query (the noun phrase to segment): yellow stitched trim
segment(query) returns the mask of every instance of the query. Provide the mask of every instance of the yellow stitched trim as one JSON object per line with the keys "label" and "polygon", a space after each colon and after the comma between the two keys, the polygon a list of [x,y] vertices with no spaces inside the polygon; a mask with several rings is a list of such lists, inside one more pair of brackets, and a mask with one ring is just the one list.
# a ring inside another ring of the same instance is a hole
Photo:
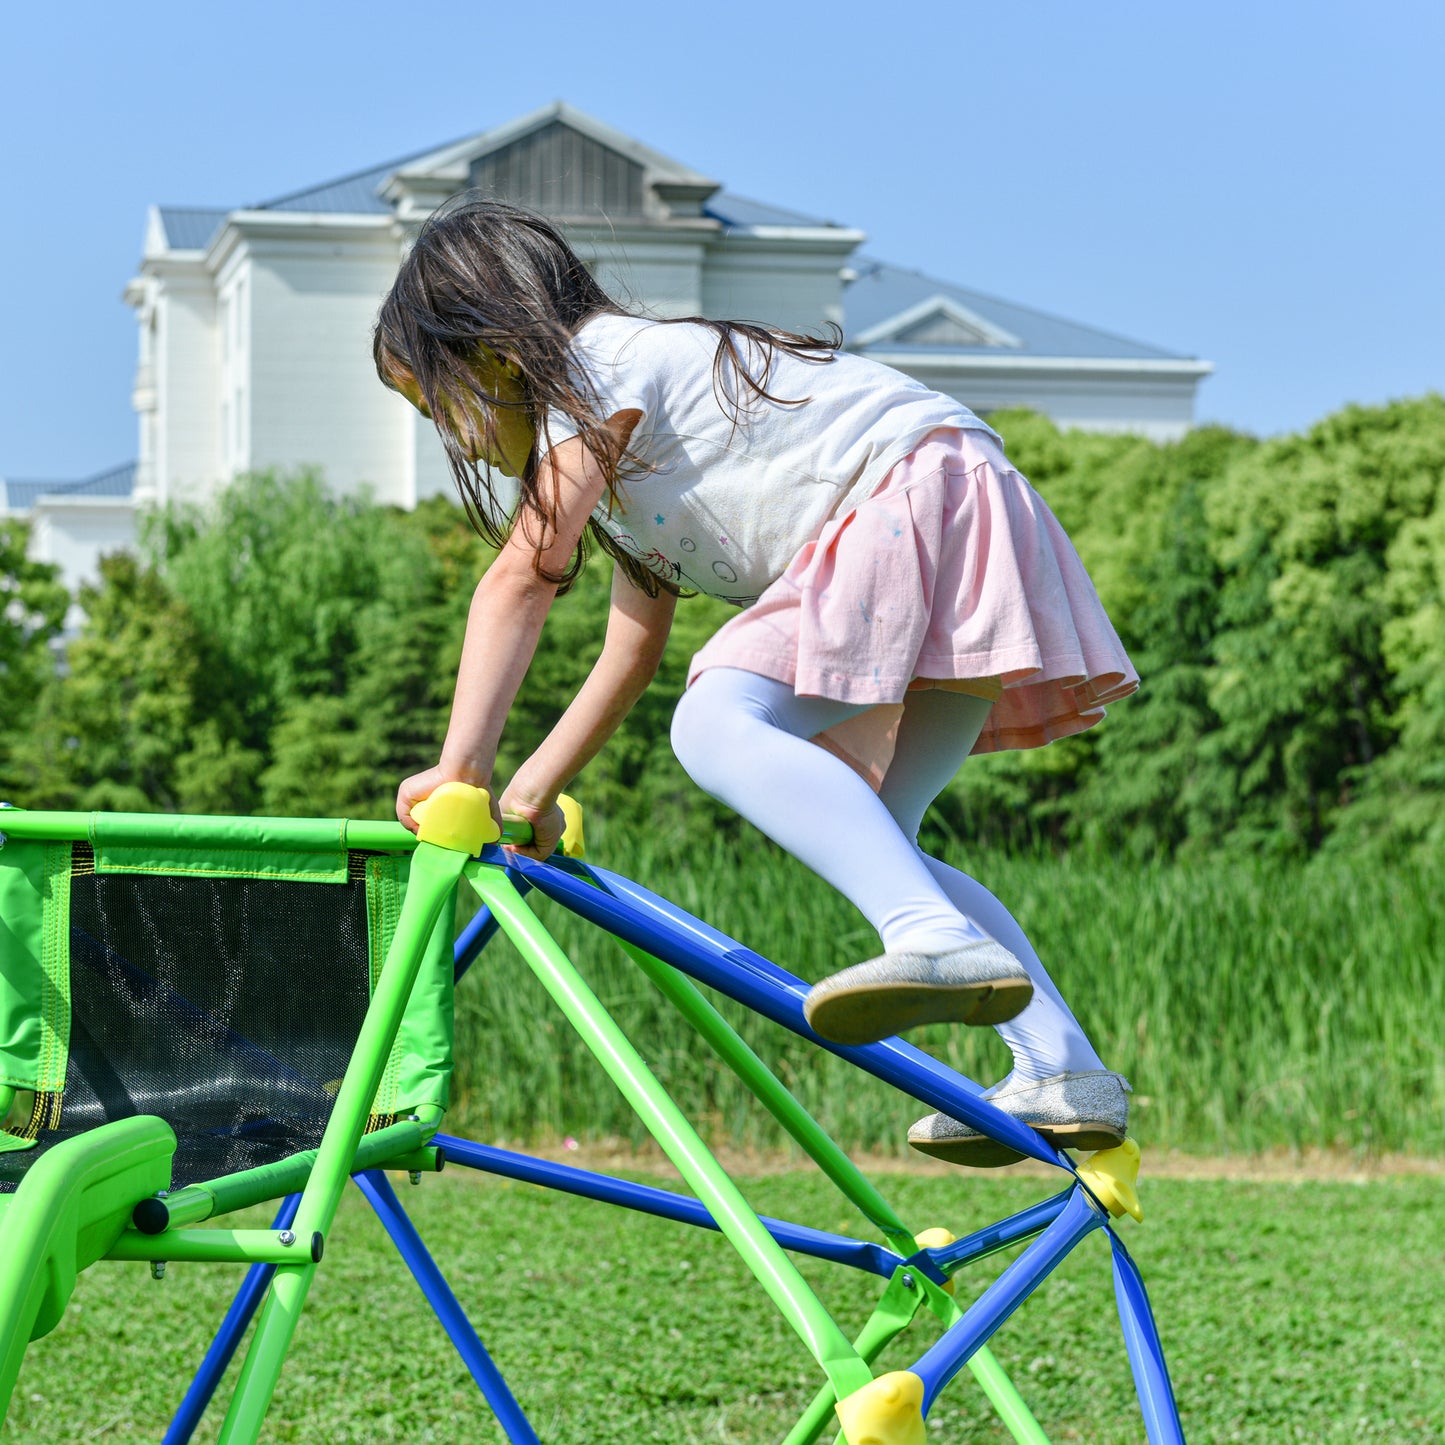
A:
{"label": "yellow stitched trim", "polygon": [[[375,897],[377,926],[370,936],[372,988],[373,995],[400,915],[402,889],[400,879],[402,869],[410,863],[391,855],[367,859],[368,878],[377,880],[374,894],[369,880],[368,887],[368,905]],[[373,1108],[380,1104],[383,1111],[395,1100],[400,1069],[399,1051],[400,1037],[399,1031],[386,1062]]]}
{"label": "yellow stitched trim", "polygon": [[61,1119],[61,1095],[57,1093],[45,1093],[37,1091],[34,1095],[30,1118],[22,1128],[6,1130],[24,1139],[36,1139],[43,1128],[53,1130],[59,1127]]}
{"label": "yellow stitched trim", "polygon": [[41,1039],[37,1062],[36,1101],[52,1091],[56,1093],[56,1123],[59,1115],[59,1091],[64,1089],[69,1037],[69,980],[68,963],[70,844],[46,844],[44,864],[40,1015]]}
{"label": "yellow stitched trim", "polygon": [[[319,878],[316,873],[275,871],[262,872],[214,867],[188,867],[176,865],[150,866],[135,864],[107,864],[103,867],[97,867],[97,872],[105,876],[120,875],[197,876],[254,879],[259,881],[272,880],[311,882],[345,882],[345,861],[334,866],[330,871],[343,876]],[[264,852],[269,850],[253,849],[239,851]]]}

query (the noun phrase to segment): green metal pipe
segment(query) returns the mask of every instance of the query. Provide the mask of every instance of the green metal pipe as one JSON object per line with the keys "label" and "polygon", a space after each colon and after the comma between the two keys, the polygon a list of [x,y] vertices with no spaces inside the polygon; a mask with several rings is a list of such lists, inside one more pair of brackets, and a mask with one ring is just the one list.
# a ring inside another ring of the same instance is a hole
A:
{"label": "green metal pipe", "polygon": [[301,1266],[280,1266],[276,1271],[217,1440],[217,1445],[252,1445],[258,1441],[286,1353],[299,1322],[301,1311],[317,1266],[309,1261]]}
{"label": "green metal pipe", "polygon": [[[871,1366],[883,1349],[909,1325],[925,1296],[914,1274],[912,1286],[905,1282],[910,1273],[901,1265],[890,1280],[875,1309],[854,1341],[854,1347],[862,1358]],[[831,1422],[836,1425],[835,1406],[839,1396],[826,1385],[812,1400],[804,1414],[785,1439],[784,1445],[812,1445]]]}
{"label": "green metal pipe", "polygon": [[619,940],[622,947],[821,1169],[902,1256],[913,1254],[917,1247],[915,1239],[874,1186],[689,979],[665,963],[633,945]]}
{"label": "green metal pipe", "polygon": [[[293,1264],[300,1258],[310,1260],[312,1253],[311,1238],[292,1231],[258,1230],[208,1230],[186,1229],[159,1235],[149,1235],[128,1229],[103,1257],[117,1261],[178,1261]],[[283,1242],[283,1233],[291,1233],[293,1237],[290,1246]]]}
{"label": "green metal pipe", "polygon": [[471,863],[465,874],[571,1023],[707,1208],[789,1323],[813,1353],[841,1398],[870,1382],[871,1373],[784,1252],[768,1234],[742,1196],[626,1038],[500,869]]}
{"label": "green metal pipe", "polygon": [[[160,842],[176,846],[221,847],[242,842],[248,847],[298,851],[332,851],[354,849],[385,851],[413,851],[418,838],[398,822],[360,820],[109,813],[7,809],[0,816],[0,832],[17,838],[100,843],[121,846],[140,846]],[[530,841],[531,827],[517,819],[504,820],[504,841],[521,843]]]}
{"label": "green metal pipe", "polygon": [[986,1345],[981,1347],[968,1362],[968,1366],[1008,1430],[1021,1445],[1050,1445],[1049,1439],[1007,1374]]}
{"label": "green metal pipe", "polygon": [[[137,1206],[135,1222],[144,1233],[153,1235],[301,1191],[310,1177],[319,1152],[313,1148],[280,1161],[177,1190],[166,1197],[143,1201]],[[417,1122],[404,1121],[363,1136],[358,1146],[352,1171],[383,1166],[394,1157],[416,1152],[433,1130]],[[397,1167],[422,1168],[427,1165],[410,1163]]]}
{"label": "green metal pipe", "polygon": [[[330,1227],[428,941],[468,861],[464,853],[418,843],[412,863],[407,891],[396,929],[292,1227],[300,1240],[327,1233]],[[308,1263],[278,1268],[261,1313],[217,1445],[237,1445],[256,1441],[317,1266]]]}

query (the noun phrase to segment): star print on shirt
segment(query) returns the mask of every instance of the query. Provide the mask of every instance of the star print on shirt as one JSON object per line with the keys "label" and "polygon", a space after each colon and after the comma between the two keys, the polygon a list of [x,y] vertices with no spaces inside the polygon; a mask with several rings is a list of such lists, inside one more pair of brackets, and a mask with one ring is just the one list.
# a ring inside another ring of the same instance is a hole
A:
{"label": "star print on shirt", "polygon": [[654,520],[656,525],[663,525],[665,521],[665,517],[661,514],[656,514]]}

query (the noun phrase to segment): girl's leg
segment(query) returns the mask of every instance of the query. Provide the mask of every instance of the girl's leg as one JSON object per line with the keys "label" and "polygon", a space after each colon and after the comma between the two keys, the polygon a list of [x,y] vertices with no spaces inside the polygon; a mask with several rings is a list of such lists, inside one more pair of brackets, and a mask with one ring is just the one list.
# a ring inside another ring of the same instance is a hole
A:
{"label": "girl's leg", "polygon": [[[918,855],[953,905],[1023,962],[1034,984],[1033,1000],[1018,1016],[995,1027],[1013,1053],[1014,1068],[1004,1085],[1041,1079],[1063,1072],[1098,1070],[1105,1066],[1066,1004],[1022,929],[1001,902],[981,883],[918,850]],[[989,704],[965,695],[939,690],[908,694],[895,752],[881,790],[881,799],[906,837],[915,841],[926,809],[959,771],[982,727],[973,723],[980,707],[986,712]]]}
{"label": "girl's leg", "polygon": [[809,1022],[819,1034],[841,1044],[870,1042],[923,1022],[998,1023],[1025,1006],[1033,990],[1026,968],[953,905],[911,840],[905,837],[878,796],[846,763],[808,740],[863,709],[823,699],[798,697],[789,686],[739,669],[709,669],[685,694],[674,719],[672,741],[679,760],[699,786],[724,801],[848,897],[878,930],[887,953],[814,985],[805,1007]]}
{"label": "girl's leg", "polygon": [[987,938],[987,933],[958,910],[879,798],[852,768],[808,739],[865,709],[827,699],[797,696],[788,685],[738,669],[718,668],[706,670],[680,701],[672,726],[672,745],[681,763],[698,786],[727,804],[850,899],[877,930],[888,952],[938,953]]}

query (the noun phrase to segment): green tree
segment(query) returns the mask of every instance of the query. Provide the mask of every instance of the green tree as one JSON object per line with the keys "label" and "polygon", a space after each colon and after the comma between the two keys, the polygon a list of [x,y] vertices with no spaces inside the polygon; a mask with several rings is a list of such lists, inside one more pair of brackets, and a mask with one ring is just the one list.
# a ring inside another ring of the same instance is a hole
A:
{"label": "green tree", "polygon": [[[1445,401],[1428,398],[1379,408],[1348,407],[1301,435],[1270,442],[1229,470],[1207,502],[1214,556],[1223,573],[1208,699],[1221,724],[1207,742],[1211,759],[1234,779],[1228,835],[1249,848],[1309,852],[1321,845],[1395,740],[1400,726],[1398,688],[1386,650],[1386,630],[1405,603],[1389,576],[1400,530],[1431,515],[1445,462]],[[1402,641],[1397,646],[1397,665],[1409,653]]]}
{"label": "green tree", "polygon": [[0,517],[0,798],[19,804],[27,801],[23,783],[17,775],[12,753],[29,731],[38,698],[54,671],[53,644],[60,635],[71,600],[60,580],[58,567],[33,561],[28,557],[29,525],[20,519]]}
{"label": "green tree", "polygon": [[22,780],[22,801],[33,807],[138,811],[181,810],[205,812],[246,797],[260,759],[234,743],[235,726],[223,664],[184,604],[171,595],[160,576],[126,552],[101,559],[99,585],[82,587],[79,599],[87,617],[79,636],[68,646],[66,672],[53,677],[38,699],[30,733],[14,747],[14,764]]}

